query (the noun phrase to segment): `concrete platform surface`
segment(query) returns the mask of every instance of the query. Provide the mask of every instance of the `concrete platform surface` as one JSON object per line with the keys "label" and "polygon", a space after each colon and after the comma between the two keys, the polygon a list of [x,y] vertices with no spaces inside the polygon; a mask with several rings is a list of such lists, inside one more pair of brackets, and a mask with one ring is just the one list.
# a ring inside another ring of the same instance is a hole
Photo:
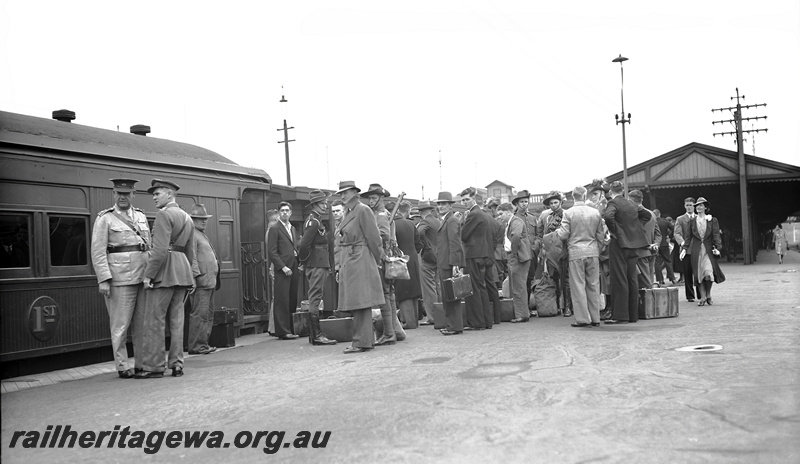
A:
{"label": "concrete platform surface", "polygon": [[[728,282],[713,287],[714,306],[702,307],[686,302],[681,289],[680,317],[579,329],[570,327],[573,318],[538,318],[526,324],[504,323],[490,330],[445,337],[428,326],[408,331],[408,340],[364,354],[343,355],[344,344],[328,347],[310,346],[306,340],[280,341],[264,335],[241,337],[239,348],[188,358],[184,377],[149,380],[121,380],[112,372],[2,394],[2,462],[143,462],[438,463],[685,463],[800,463],[800,276],[800,254],[792,251],[781,266],[773,253],[762,252],[756,265],[722,264]],[[87,448],[26,448],[48,433],[48,445],[57,426],[79,432],[117,431],[98,446]],[[165,438],[152,454],[159,436],[152,431],[223,432],[219,448],[169,448]],[[325,448],[298,447],[295,437],[303,431],[330,432]],[[130,446],[133,435],[120,439],[124,428],[153,440],[139,448],[119,448],[119,440]],[[722,350],[675,351],[682,346],[721,345]],[[262,431],[256,447],[237,448]]]}

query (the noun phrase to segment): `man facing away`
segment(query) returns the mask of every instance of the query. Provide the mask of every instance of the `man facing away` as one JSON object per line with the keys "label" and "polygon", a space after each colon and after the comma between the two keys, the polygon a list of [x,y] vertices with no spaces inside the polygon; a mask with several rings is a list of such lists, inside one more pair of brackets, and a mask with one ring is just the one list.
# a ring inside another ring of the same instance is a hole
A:
{"label": "man facing away", "polygon": [[[145,295],[142,283],[147,262],[147,254],[150,244],[150,234],[147,220],[142,210],[132,207],[132,201],[135,196],[135,179],[110,179],[114,186],[112,191],[114,206],[99,213],[93,228],[91,247],[92,262],[99,284],[99,291],[104,297],[109,317],[112,347],[116,367],[120,378],[129,379],[134,377],[134,373],[142,370],[143,340],[143,324],[145,309]],[[128,331],[133,326],[133,342],[135,362],[133,371],[129,368],[126,342]]]}
{"label": "man facing away", "polygon": [[657,225],[657,220],[655,214],[651,211],[643,207],[643,193],[639,190],[633,190],[629,192],[629,198],[640,208],[642,208],[649,212],[651,217],[643,226],[645,232],[645,236],[649,244],[648,249],[640,250],[640,257],[637,263],[639,288],[649,289],[653,287],[653,278],[655,274],[655,259],[661,240],[661,232]]}
{"label": "man facing away", "polygon": [[[183,376],[183,346],[184,314],[183,307],[187,294],[187,289],[193,289],[195,283],[190,262],[194,261],[194,226],[191,218],[175,201],[179,185],[167,180],[153,179],[149,191],[152,195],[158,211],[154,222],[153,245],[143,281],[146,292],[145,332],[143,366],[144,370],[136,375],[136,379],[161,378],[167,366],[172,370],[172,377]],[[165,326],[168,318],[170,341],[168,363],[165,367],[164,349],[165,345]]]}
{"label": "man facing away", "polygon": [[573,189],[574,206],[564,212],[560,227],[554,232],[559,239],[567,241],[569,261],[569,273],[571,295],[576,323],[570,324],[574,327],[595,327],[599,325],[600,317],[600,296],[599,257],[601,245],[604,241],[605,233],[602,217],[597,209],[586,205],[585,200],[587,191],[585,187],[579,186]]}
{"label": "man facing away", "polygon": [[661,239],[655,261],[656,273],[656,280],[660,286],[664,286],[664,269],[666,268],[667,279],[673,284],[675,283],[675,278],[672,263],[672,252],[669,245],[670,245],[674,231],[674,226],[665,218],[661,218],[661,213],[659,209],[654,209],[653,212],[656,218],[658,228],[661,234]]}
{"label": "man facing away", "polygon": [[212,246],[205,232],[210,216],[203,204],[195,204],[192,209],[191,216],[194,226],[194,259],[192,263],[192,269],[195,282],[195,291],[190,294],[191,311],[189,318],[189,325],[187,346],[189,354],[208,354],[217,350],[208,344],[213,324],[214,294],[219,287],[219,262]]}
{"label": "man facing away", "polygon": [[327,211],[327,195],[320,190],[311,190],[310,195],[309,207],[311,210],[304,226],[304,233],[300,242],[298,250],[299,259],[303,263],[305,275],[308,281],[309,317],[309,342],[313,345],[334,345],[337,341],[327,339],[320,327],[320,315],[319,308],[324,296],[324,291],[330,271],[329,246],[330,231],[326,228],[321,216]]}

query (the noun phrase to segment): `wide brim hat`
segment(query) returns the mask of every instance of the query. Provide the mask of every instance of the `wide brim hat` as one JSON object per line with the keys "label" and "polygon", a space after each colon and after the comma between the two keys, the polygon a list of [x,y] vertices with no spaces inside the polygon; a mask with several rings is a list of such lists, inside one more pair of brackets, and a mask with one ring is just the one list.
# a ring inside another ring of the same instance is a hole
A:
{"label": "wide brim hat", "polygon": [[605,193],[609,191],[609,187],[608,183],[600,180],[596,180],[589,186],[588,190],[588,193],[592,193],[595,191],[601,190]]}
{"label": "wide brim hat", "polygon": [[203,219],[207,219],[213,216],[208,214],[206,208],[203,204],[195,204],[192,208],[190,215],[192,218]]}
{"label": "wide brim hat", "polygon": [[705,204],[707,207],[711,205],[710,204],[704,197],[698,197],[694,204],[695,207],[700,204]]}
{"label": "wide brim hat", "polygon": [[117,178],[109,179],[114,185],[113,189],[118,192],[122,193],[126,193],[130,192],[135,191],[135,184],[140,181],[135,179]]}
{"label": "wide brim hat", "polygon": [[147,191],[152,194],[156,189],[161,188],[168,188],[173,190],[177,192],[180,188],[177,184],[173,182],[168,180],[158,179],[153,179],[151,182],[151,187]]}
{"label": "wide brim hat", "polygon": [[410,209],[409,218],[422,217],[418,208],[415,207]]}
{"label": "wide brim hat", "polygon": [[416,209],[420,212],[427,209],[435,209],[435,208],[434,204],[433,206],[430,201],[420,201],[417,205]]}
{"label": "wide brim hat", "polygon": [[486,202],[485,206],[486,208],[490,208],[499,206],[500,202],[497,198],[493,197],[489,197]]}
{"label": "wide brim hat", "polygon": [[366,191],[361,193],[361,196],[364,197],[375,194],[380,195],[386,197],[390,196],[389,192],[385,189],[378,183],[372,183]]}
{"label": "wide brim hat", "polygon": [[518,192],[516,196],[511,201],[512,205],[516,205],[519,200],[524,199],[529,199],[531,195],[530,194],[527,190],[523,190],[519,192]]}
{"label": "wide brim hat", "polygon": [[560,191],[556,191],[554,190],[549,193],[543,201],[543,205],[549,206],[550,201],[554,199],[559,199],[557,200],[563,201],[563,196],[561,192]]}
{"label": "wide brim hat", "polygon": [[316,203],[318,203],[326,200],[328,196],[323,192],[320,190],[313,190],[309,193],[310,197],[308,205],[309,207]]}
{"label": "wide brim hat", "polygon": [[339,186],[339,190],[337,190],[336,194],[340,194],[345,191],[347,190],[354,189],[358,192],[362,190],[356,186],[354,181],[340,181]]}
{"label": "wide brim hat", "polygon": [[439,192],[437,200],[434,200],[435,203],[455,203],[455,201],[453,200],[451,192]]}

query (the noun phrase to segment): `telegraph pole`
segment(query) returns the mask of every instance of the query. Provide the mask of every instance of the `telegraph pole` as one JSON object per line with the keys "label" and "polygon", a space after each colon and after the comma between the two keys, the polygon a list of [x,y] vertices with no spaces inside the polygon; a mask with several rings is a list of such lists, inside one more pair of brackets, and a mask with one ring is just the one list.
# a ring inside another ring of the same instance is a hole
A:
{"label": "telegraph pole", "polygon": [[736,131],[713,133],[713,136],[719,135],[723,136],[727,135],[736,136],[736,141],[738,157],[739,171],[740,211],[742,223],[742,237],[744,261],[745,265],[752,264],[755,251],[750,233],[748,207],[747,181],[746,174],[746,163],[743,148],[743,134],[752,132],[769,131],[765,128],[743,130],[743,121],[763,119],[767,119],[767,116],[759,116],[743,118],[741,109],[756,108],[767,104],[741,105],[741,100],[745,99],[744,95],[740,96],[738,88],[736,88],[737,97],[731,97],[731,101],[735,99],[737,103],[735,107],[712,109],[712,112],[733,111],[734,119],[713,121],[712,125],[727,123],[734,123]]}
{"label": "telegraph pole", "polygon": [[[294,129],[294,127],[287,127],[287,122],[285,118],[283,120],[283,128],[276,129],[279,131],[283,130],[284,134],[284,141],[278,141],[278,143],[284,143],[285,149],[285,157],[287,177],[287,185],[291,186],[290,162],[289,153],[289,142],[295,141],[294,139],[290,140],[288,138],[288,129]],[[279,103],[286,103],[288,102],[283,95]]]}

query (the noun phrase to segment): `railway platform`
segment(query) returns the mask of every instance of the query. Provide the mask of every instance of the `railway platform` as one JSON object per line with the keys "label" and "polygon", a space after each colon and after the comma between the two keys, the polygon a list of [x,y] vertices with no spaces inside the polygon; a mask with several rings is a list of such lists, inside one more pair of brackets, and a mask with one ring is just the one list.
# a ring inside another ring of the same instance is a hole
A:
{"label": "railway platform", "polygon": [[[634,325],[570,328],[571,319],[559,317],[533,319],[527,324],[505,323],[488,330],[445,338],[428,326],[408,331],[408,340],[364,354],[343,355],[343,343],[332,347],[310,346],[306,340],[280,341],[263,334],[239,337],[237,347],[187,359],[184,377],[143,381],[118,379],[110,362],[85,368],[71,380],[58,372],[34,377],[3,380],[1,449],[3,462],[258,462],[427,462],[639,463],[686,462],[785,463],[800,462],[800,255],[791,250],[781,266],[773,252],[761,251],[754,265],[720,263],[728,281],[713,288],[714,306],[700,308],[681,297],[679,318],[643,320]],[[24,447],[20,431],[45,433],[59,424],[80,431],[112,431],[115,427],[141,431],[220,432],[229,447],[167,447],[166,442],[151,454],[137,447]],[[287,441],[303,431],[331,432],[324,448],[300,448]],[[278,448],[263,434],[258,444],[239,447],[248,439],[265,432],[285,431],[287,439]]]}

